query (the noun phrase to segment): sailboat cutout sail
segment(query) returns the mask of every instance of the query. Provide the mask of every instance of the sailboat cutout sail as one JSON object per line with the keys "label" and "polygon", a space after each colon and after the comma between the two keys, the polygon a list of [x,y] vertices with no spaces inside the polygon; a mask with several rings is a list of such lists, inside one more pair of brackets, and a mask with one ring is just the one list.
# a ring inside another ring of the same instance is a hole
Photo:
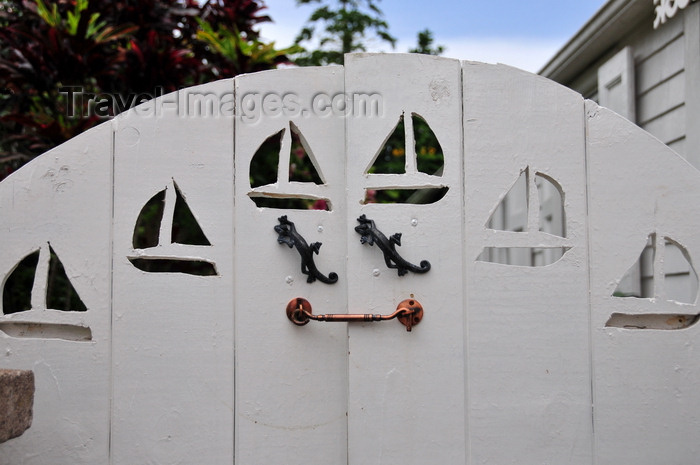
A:
{"label": "sailboat cutout sail", "polygon": [[[562,189],[554,179],[542,173],[530,174],[530,167],[525,167],[516,180],[497,205],[486,224],[486,228],[491,232],[490,236],[492,244],[483,248],[476,261],[515,266],[526,266],[535,267],[552,265],[562,259],[571,247],[566,238],[566,220]],[[509,241],[518,245],[508,245]]]}
{"label": "sailboat cutout sail", "polygon": [[6,279],[3,289],[3,315],[11,314],[31,310],[32,306],[31,301],[31,296],[36,274],[36,270],[40,254],[40,250],[36,250],[22,259]]}
{"label": "sailboat cutout sail", "polygon": [[[364,172],[370,180],[377,179],[375,185],[365,189],[365,198],[362,203],[395,203],[430,204],[441,200],[450,189],[441,182],[444,168],[444,155],[440,144],[434,132],[422,117],[413,112],[408,118],[402,112],[396,124]],[[401,184],[406,184],[406,187],[393,187]]]}
{"label": "sailboat cutout sail", "polygon": [[251,190],[248,195],[257,206],[263,208],[294,209],[312,209],[331,210],[331,202],[323,193],[325,181],[317,160],[308,142],[297,125],[289,121],[287,126],[269,137],[260,145],[251,159],[250,168]]}
{"label": "sailboat cutout sail", "polygon": [[[642,312],[628,313],[613,313],[605,326],[633,329],[682,329],[698,322],[698,314],[687,312],[686,308],[695,305],[698,295],[699,279],[686,248],[670,237],[651,233],[638,258],[620,279],[611,297],[624,299],[625,303],[635,305],[637,310],[641,308]],[[657,309],[658,314],[646,310]]]}
{"label": "sailboat cutout sail", "polygon": [[[153,196],[143,207],[136,222],[133,238],[134,255],[128,257],[130,262],[141,271],[152,273],[181,273],[205,276],[218,275],[213,261],[191,255],[201,255],[202,247],[212,246],[191,210],[175,180],[171,184]],[[192,252],[188,256],[182,252]]]}
{"label": "sailboat cutout sail", "polygon": [[[23,258],[8,275],[3,286],[2,305],[2,314],[13,318],[0,320],[0,332],[13,337],[60,339],[75,341],[86,341],[92,339],[91,331],[81,315],[88,310],[68,276],[63,264],[52,246],[48,243]],[[42,270],[42,276],[37,280],[37,270]]]}

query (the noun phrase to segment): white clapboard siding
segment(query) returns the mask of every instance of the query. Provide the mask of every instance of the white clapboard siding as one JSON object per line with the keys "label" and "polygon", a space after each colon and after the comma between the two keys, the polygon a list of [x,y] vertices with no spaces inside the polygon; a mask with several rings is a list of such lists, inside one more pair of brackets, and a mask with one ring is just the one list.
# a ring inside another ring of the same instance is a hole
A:
{"label": "white clapboard siding", "polygon": [[685,85],[685,99],[687,107],[685,124],[686,133],[684,138],[669,144],[676,152],[680,154],[694,166],[700,168],[700,132],[698,128],[700,101],[700,86],[696,85],[700,77],[700,31],[700,4],[696,3],[686,10],[683,16],[685,44],[685,63],[684,67]]}
{"label": "white clapboard siding", "polygon": [[[35,370],[35,422],[24,435],[0,445],[0,464],[130,465],[135,464],[447,464],[451,465],[512,464],[693,464],[700,454],[700,377],[697,268],[700,257],[700,173],[657,138],[615,113],[549,80],[510,67],[419,55],[353,54],[340,66],[266,71],[181,90],[139,106],[41,156],[0,183],[0,271],[5,292],[20,261],[38,256],[29,309],[4,308],[0,316],[0,354],[4,367]],[[405,298],[422,303],[424,318],[408,332],[399,322],[318,322],[296,327],[285,315],[289,300],[308,299],[314,314],[391,314]],[[69,311],[47,308],[47,278],[54,251],[87,310]],[[428,272],[400,275],[375,244],[363,243],[356,229],[361,214],[372,220],[407,262],[432,264]],[[445,159],[441,169],[421,173],[414,124],[436,141]],[[297,250],[287,246],[280,222],[293,222],[322,278],[310,283]],[[405,156],[404,173],[375,173],[370,170],[390,139]],[[371,203],[376,191],[418,190],[404,203]],[[251,182],[251,169],[266,150],[271,160],[269,180]],[[309,183],[291,176],[308,159],[321,180]],[[403,143],[393,136],[403,115]],[[624,292],[625,281],[637,281],[636,292]]]}
{"label": "white clapboard siding", "polygon": [[686,112],[687,110],[686,105],[682,104],[674,108],[670,108],[668,112],[650,120],[640,125],[643,129],[661,140],[665,143],[671,143],[679,140],[685,137],[685,122],[687,118]]}
{"label": "white clapboard siding", "polygon": [[685,33],[684,17],[691,10],[685,10],[682,15],[678,15],[665,23],[663,27],[653,29],[651,22],[645,21],[637,28],[625,42],[629,42],[632,45],[635,57],[635,62],[642,62],[654,55],[665,46],[673,42]]}
{"label": "white clapboard siding", "polygon": [[[638,123],[642,124],[646,124],[660,115],[680,106],[684,103],[686,88],[685,77],[683,73],[679,73],[660,83],[645,93],[639,96],[637,104]],[[602,105],[607,107],[616,111],[614,107],[607,105]]]}
{"label": "white clapboard siding", "polygon": [[664,34],[651,43],[647,44],[644,50],[645,55],[637,57],[636,70],[638,107],[637,121],[640,126],[667,144],[671,144],[684,139],[686,135],[685,81],[686,43],[687,38],[683,32],[683,21],[679,17],[674,23]]}
{"label": "white clapboard siding", "polygon": [[657,48],[643,58],[638,59],[636,64],[637,68],[636,76],[637,86],[637,93],[642,94],[648,91],[662,82],[679,73],[683,72],[684,66],[684,37],[682,33],[673,37],[667,42],[656,41]]}

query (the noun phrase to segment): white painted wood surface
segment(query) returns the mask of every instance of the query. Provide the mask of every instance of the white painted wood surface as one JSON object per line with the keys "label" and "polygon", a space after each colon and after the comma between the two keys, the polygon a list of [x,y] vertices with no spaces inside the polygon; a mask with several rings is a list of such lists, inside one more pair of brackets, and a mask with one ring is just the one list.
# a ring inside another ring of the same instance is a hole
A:
{"label": "white painted wood surface", "polygon": [[[32,426],[20,437],[4,443],[0,449],[0,464],[42,465],[47,463],[67,465],[106,462],[109,451],[111,380],[111,202],[112,180],[111,167],[112,133],[110,124],[103,124],[37,158],[0,183],[0,242],[2,246],[0,257],[4,284],[8,274],[24,256],[40,248],[45,253],[49,242],[66,268],[66,273],[87,308],[87,312],[66,312],[47,309],[45,301],[48,266],[37,266],[32,297],[33,310],[0,316],[1,363],[4,368],[29,369],[35,372],[35,394]],[[14,323],[31,322],[47,332],[69,325],[74,329],[88,327],[91,333],[91,341],[76,341],[58,338],[12,337],[6,332]]]}
{"label": "white painted wood surface", "polygon": [[[291,117],[273,117],[261,106],[250,108],[251,121],[237,117],[235,136],[235,284],[235,456],[237,464],[285,463],[289,464],[328,463],[347,463],[347,328],[345,324],[312,322],[302,327],[294,326],[285,315],[286,302],[301,296],[310,302],[314,313],[347,313],[346,234],[344,174],[344,122],[342,118],[320,117],[311,112]],[[267,95],[297,95],[300,104],[307,105],[320,93],[330,96],[343,93],[343,67],[289,69],[236,77],[237,102],[247,102],[243,96],[252,95],[263,99]],[[303,193],[331,200],[331,211],[257,208],[249,196],[253,190],[248,180],[251,159],[264,140],[282,130],[286,131],[282,144],[277,182],[256,190],[293,199]],[[321,242],[320,252],[314,262],[325,276],[334,271],[339,277],[336,284],[309,283],[301,270],[298,251],[278,243],[274,227],[282,215],[287,215],[308,243]],[[290,120],[307,141],[325,184],[289,182]]]}
{"label": "white painted wood surface", "polygon": [[[111,459],[113,464],[156,463],[162,464],[199,463],[206,457],[209,463],[226,463],[232,457],[233,413],[233,253],[231,244],[233,231],[233,130],[232,105],[217,115],[198,116],[194,101],[205,94],[218,96],[217,101],[232,100],[233,80],[223,80],[202,87],[189,88],[136,108],[112,120],[114,142],[112,349],[112,394]],[[211,245],[200,246],[171,243],[173,182],[177,184]],[[166,188],[166,202],[158,246],[136,251],[133,245],[134,228],[142,207],[156,193]],[[199,276],[183,273],[157,273],[140,271],[127,258],[135,255],[154,257],[171,257],[177,260],[196,258],[215,261],[217,276]]]}
{"label": "white painted wood surface", "polygon": [[[464,77],[465,237],[464,245],[467,332],[468,430],[472,463],[521,464],[525,459],[530,463],[591,463],[592,450],[587,246],[583,99],[577,94],[542,78],[508,67],[465,62],[463,66]],[[493,231],[486,228],[489,217],[520,172],[527,168],[532,174],[541,173],[558,182],[565,200],[566,237],[556,237],[537,230],[538,221],[529,221],[533,226],[522,232]],[[571,247],[556,263],[540,267],[499,264],[474,260],[485,247],[519,247],[528,249],[553,246]]]}
{"label": "white painted wood surface", "polygon": [[[427,56],[408,57],[358,54],[346,58],[346,91],[348,95],[372,91],[382,96],[383,110],[381,117],[356,115],[346,121],[348,250],[347,255],[348,309],[350,313],[392,313],[402,300],[414,298],[425,307],[426,318],[409,333],[397,322],[357,324],[348,325],[349,351],[349,382],[348,435],[349,463],[359,465],[390,463],[466,463],[464,332],[462,266],[457,253],[462,243],[462,192],[460,61]],[[444,154],[444,168],[441,176],[427,176],[416,169],[411,126],[406,125],[406,174],[365,174],[403,113],[406,123],[414,113],[423,118],[435,134]],[[360,236],[352,230],[363,213],[386,235],[402,232],[401,247],[396,247],[403,258],[415,264],[427,259],[433,266],[428,273],[399,276],[397,270],[388,268],[378,247],[360,243]],[[422,205],[400,204],[362,204],[365,189],[393,186],[420,187],[445,186],[450,189],[438,202]]]}
{"label": "white painted wood surface", "polygon": [[[359,54],[347,56],[345,67],[286,69],[236,77],[161,97],[96,128],[42,156],[0,183],[0,269],[5,281],[22,258],[42,249],[36,276],[46,274],[49,243],[88,310],[84,312],[55,312],[41,304],[46,282],[36,278],[31,310],[0,315],[0,354],[4,367],[35,370],[37,387],[34,425],[21,437],[0,445],[0,463],[20,464],[312,464],[521,464],[694,463],[698,454],[700,361],[693,355],[697,337],[697,285],[683,304],[666,298],[677,291],[667,277],[674,259],[696,268],[699,258],[700,174],[667,147],[631,123],[551,81],[512,68],[424,56]],[[415,298],[425,306],[424,320],[410,332],[396,322],[291,324],[283,310],[295,296],[310,300],[314,313],[391,313],[402,299]],[[387,235],[402,232],[400,252],[409,262],[431,261],[429,273],[400,276],[386,265],[378,247],[362,243],[354,228],[363,213]],[[654,298],[625,298],[612,295],[628,269],[638,259],[651,233],[658,247],[675,246],[653,260]],[[314,258],[321,273],[338,273],[336,284],[308,283],[296,251],[278,242],[274,227],[285,214],[307,241],[324,243]],[[412,154],[412,113],[422,117],[438,139],[446,160],[441,174],[420,173]],[[366,174],[403,112],[406,130],[406,174]],[[366,189],[443,187],[450,187],[443,199],[426,204],[364,204]],[[278,180],[252,188],[249,165],[263,141],[279,133]],[[322,177],[322,185],[288,180],[290,130],[298,133]],[[522,172],[527,196],[519,232],[491,219]],[[161,192],[164,204],[156,245],[134,245],[135,225],[145,204]],[[178,202],[186,204],[210,245],[180,244],[170,235]],[[377,115],[333,114],[333,96],[379,95]],[[255,206],[259,197],[327,199],[329,210],[287,209]],[[141,264],[166,261],[211,263],[214,276],[150,269]],[[530,258],[515,262],[491,260],[505,250]],[[219,115],[196,115],[209,98]],[[295,110],[284,113],[286,94],[297,96]]]}
{"label": "white painted wood surface", "polygon": [[[604,327],[612,313],[641,314],[660,314],[670,321],[677,314],[698,314],[697,303],[681,304],[666,300],[662,292],[650,299],[619,298],[612,295],[617,280],[636,259],[651,233],[669,237],[688,250],[694,264],[698,261],[700,216],[698,197],[699,173],[658,141],[611,112],[589,103],[587,107],[587,144],[589,203],[591,312],[594,403],[594,426],[596,433],[596,464],[632,463],[636,464],[693,463],[700,452],[695,438],[700,430],[700,405],[698,360],[693,348],[699,343],[697,325],[684,329],[629,329]],[[644,156],[645,163],[638,163],[640,154]],[[625,199],[622,206],[616,199]]]}

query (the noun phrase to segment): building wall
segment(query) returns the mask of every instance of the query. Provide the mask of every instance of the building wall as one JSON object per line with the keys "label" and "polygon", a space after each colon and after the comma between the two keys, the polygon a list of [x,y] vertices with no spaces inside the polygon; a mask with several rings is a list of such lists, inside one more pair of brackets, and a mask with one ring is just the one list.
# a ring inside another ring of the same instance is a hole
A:
{"label": "building wall", "polygon": [[685,61],[685,43],[686,39],[683,15],[678,15],[655,31],[650,23],[628,39],[634,55],[636,84],[636,123],[682,155],[686,155],[686,123],[685,86],[686,82]]}
{"label": "building wall", "polygon": [[[625,116],[672,148],[696,167],[700,168],[700,136],[695,135],[700,131],[700,101],[698,97],[700,81],[700,3],[693,3],[657,29],[653,29],[653,7],[649,1],[649,15],[644,17],[631,32],[621,36],[616,43],[569,82],[561,82],[583,95]],[[628,47],[633,59],[632,69],[626,70],[630,75],[629,81],[621,85],[631,87],[635,95],[632,114],[626,114],[626,109],[620,107],[619,101],[606,99],[604,95],[608,83],[600,81],[600,71]]]}

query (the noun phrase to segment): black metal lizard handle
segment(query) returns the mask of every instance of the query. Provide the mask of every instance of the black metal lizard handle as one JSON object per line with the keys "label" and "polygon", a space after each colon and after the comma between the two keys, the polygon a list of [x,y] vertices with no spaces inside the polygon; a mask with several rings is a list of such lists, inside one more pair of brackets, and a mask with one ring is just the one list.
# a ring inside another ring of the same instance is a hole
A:
{"label": "black metal lizard handle", "polygon": [[397,269],[399,276],[403,276],[409,271],[416,273],[425,273],[429,271],[431,267],[430,263],[426,260],[421,261],[419,266],[410,263],[400,256],[394,247],[401,244],[401,233],[397,233],[388,238],[377,228],[373,220],[369,219],[363,214],[356,220],[361,224],[355,227],[355,231],[361,235],[360,243],[372,245],[376,244],[383,253],[386,265],[390,268]]}
{"label": "black metal lizard handle", "polygon": [[317,280],[327,284],[332,284],[338,281],[338,275],[333,272],[329,273],[327,277],[318,270],[314,262],[313,253],[318,254],[322,243],[320,242],[315,242],[310,245],[305,240],[297,231],[293,222],[289,221],[286,215],[278,218],[279,224],[274,226],[274,230],[279,234],[277,240],[279,244],[286,244],[289,248],[296,247],[301,257],[301,269],[302,273],[308,275],[307,282],[312,283]]}

